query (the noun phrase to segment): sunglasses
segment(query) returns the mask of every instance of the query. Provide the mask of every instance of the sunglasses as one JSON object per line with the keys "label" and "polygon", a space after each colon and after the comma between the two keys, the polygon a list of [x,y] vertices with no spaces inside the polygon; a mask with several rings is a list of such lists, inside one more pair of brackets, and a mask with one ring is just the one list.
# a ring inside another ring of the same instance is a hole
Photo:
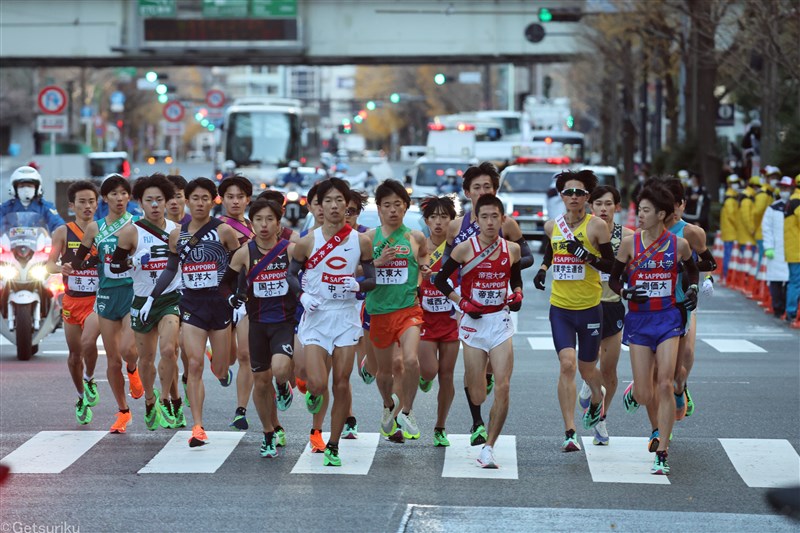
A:
{"label": "sunglasses", "polygon": [[571,189],[566,189],[561,192],[561,195],[566,196],[573,196],[582,197],[586,196],[590,193],[586,190],[575,188],[569,188]]}
{"label": "sunglasses", "polygon": [[355,215],[358,214],[359,211],[357,209],[353,208],[347,208],[345,211],[345,216],[350,217]]}

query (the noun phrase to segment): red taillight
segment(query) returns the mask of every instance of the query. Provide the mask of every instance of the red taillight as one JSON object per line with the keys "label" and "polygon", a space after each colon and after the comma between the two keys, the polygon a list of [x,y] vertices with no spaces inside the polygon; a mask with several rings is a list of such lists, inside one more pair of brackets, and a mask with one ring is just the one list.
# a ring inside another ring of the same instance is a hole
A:
{"label": "red taillight", "polygon": [[304,157],[301,157],[299,161],[300,161],[301,164],[305,164],[307,161],[308,160]]}
{"label": "red taillight", "polygon": [[443,169],[437,169],[436,171],[436,175],[439,176],[444,176],[444,172],[445,173]]}
{"label": "red taillight", "polygon": [[464,123],[459,123],[457,126],[457,130],[460,131],[473,131],[475,130],[475,126],[474,124]]}
{"label": "red taillight", "polygon": [[512,212],[512,216],[514,217],[518,217],[520,213],[518,212],[520,211],[515,210]]}
{"label": "red taillight", "polygon": [[540,212],[537,212],[537,217],[541,218],[544,217],[544,213],[542,211],[538,211]]}
{"label": "red taillight", "polygon": [[551,144],[553,141],[553,139],[549,136],[545,138],[544,141],[547,144]]}
{"label": "red taillight", "polygon": [[429,131],[443,131],[446,129],[444,125],[439,123],[429,123],[428,126]]}
{"label": "red taillight", "polygon": [[131,171],[130,164],[126,159],[122,164],[122,173],[123,177],[129,178],[130,176]]}

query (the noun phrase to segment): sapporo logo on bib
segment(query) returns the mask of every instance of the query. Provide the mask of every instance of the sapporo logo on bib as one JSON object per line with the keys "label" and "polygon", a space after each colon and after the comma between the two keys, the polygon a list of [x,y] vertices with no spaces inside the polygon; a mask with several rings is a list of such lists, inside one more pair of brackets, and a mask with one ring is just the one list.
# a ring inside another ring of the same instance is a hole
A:
{"label": "sapporo logo on bib", "polygon": [[187,288],[194,289],[213,288],[217,286],[217,272],[216,263],[212,262],[203,262],[199,263],[191,263],[182,265],[182,276],[184,284]]}
{"label": "sapporo logo on bib", "polygon": [[346,278],[351,278],[354,276],[347,274],[340,275],[327,272],[323,272],[321,280],[322,288],[321,292],[324,298],[335,300],[342,300],[354,297],[356,294],[346,290],[344,285]]}
{"label": "sapporo logo on bib", "polygon": [[562,281],[569,280],[581,280],[585,279],[585,265],[579,258],[569,255],[554,255],[551,270],[554,280],[558,280]]}

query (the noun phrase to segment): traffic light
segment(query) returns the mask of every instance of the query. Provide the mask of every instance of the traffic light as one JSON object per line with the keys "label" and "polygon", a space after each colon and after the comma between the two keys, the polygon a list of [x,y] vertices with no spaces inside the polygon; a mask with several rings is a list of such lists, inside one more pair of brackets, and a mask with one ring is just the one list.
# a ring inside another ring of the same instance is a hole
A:
{"label": "traffic light", "polygon": [[566,120],[566,126],[570,129],[572,129],[574,126],[574,119],[573,115],[569,115]]}
{"label": "traffic light", "polygon": [[339,133],[344,134],[350,134],[352,131],[352,126],[350,122],[343,122],[343,124],[339,126]]}
{"label": "traffic light", "polygon": [[158,75],[159,74],[154,71],[149,71],[145,74],[145,78],[147,82],[153,83],[158,80]]}
{"label": "traffic light", "polygon": [[372,111],[376,109],[376,103],[373,101],[371,100],[366,103],[366,109],[370,111]]}
{"label": "traffic light", "polygon": [[[364,109],[363,109],[359,111],[357,116],[362,120],[366,119],[368,115],[367,111]],[[361,121],[356,121],[359,122]]]}
{"label": "traffic light", "polygon": [[121,119],[120,119],[116,121],[116,126],[119,130],[123,129],[124,125],[124,121]]}
{"label": "traffic light", "polygon": [[168,91],[167,85],[166,85],[162,83],[158,85],[157,86],[155,90],[159,95],[163,95],[167,93]]}
{"label": "traffic light", "polygon": [[159,94],[158,99],[159,103],[166,104],[169,99],[167,95],[165,94]]}
{"label": "traffic light", "polygon": [[363,117],[362,119],[361,115],[356,115],[353,120],[354,120],[355,123],[360,124],[363,122]]}
{"label": "traffic light", "polygon": [[547,8],[540,8],[538,12],[538,18],[540,22],[549,22],[553,20],[553,15],[551,11]]}
{"label": "traffic light", "polygon": [[390,96],[390,102],[396,104],[400,102],[401,98],[399,93],[392,93]]}
{"label": "traffic light", "polygon": [[541,8],[539,11],[539,20],[542,22],[577,22],[581,20],[583,13],[580,7],[559,7],[557,8]]}
{"label": "traffic light", "polygon": [[441,73],[436,73],[434,76],[434,83],[437,85],[444,85],[447,81],[447,77],[445,74]]}

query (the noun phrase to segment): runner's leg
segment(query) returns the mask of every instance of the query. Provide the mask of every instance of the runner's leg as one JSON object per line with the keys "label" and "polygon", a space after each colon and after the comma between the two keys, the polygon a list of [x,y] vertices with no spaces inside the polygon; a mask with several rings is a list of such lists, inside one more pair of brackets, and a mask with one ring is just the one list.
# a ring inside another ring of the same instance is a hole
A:
{"label": "runner's leg", "polygon": [[491,363],[495,379],[494,399],[489,417],[487,446],[494,447],[504,425],[507,416],[509,405],[510,380],[513,369],[513,348],[512,339],[511,337],[490,351],[488,357]]}
{"label": "runner's leg", "polygon": [[418,357],[420,337],[420,330],[419,326],[412,326],[405,330],[399,338],[402,355],[402,386],[403,394],[401,398],[404,413],[408,414],[413,407],[413,403],[418,389],[420,373],[420,369]]}
{"label": "runner's leg", "polygon": [[338,444],[346,420],[350,412],[352,398],[350,386],[350,376],[352,372],[355,350],[355,346],[335,347],[332,359],[333,387],[333,404],[331,410],[331,429],[329,443]]}
{"label": "runner's leg", "polygon": [[[170,389],[174,382],[174,378],[177,374],[177,349],[179,342],[179,331],[180,325],[178,316],[174,315],[166,315],[160,321],[158,327],[160,357],[158,367],[158,372],[161,388],[161,395],[162,399],[166,399]],[[180,397],[179,393],[175,399]]]}
{"label": "runner's leg", "polygon": [[84,390],[83,378],[84,370],[84,366],[82,354],[82,346],[81,337],[83,332],[81,326],[77,324],[71,324],[64,322],[64,328],[65,336],[69,352],[67,363],[70,375],[79,397],[83,398]]}
{"label": "runner's leg", "polygon": [[675,401],[673,389],[673,384],[679,339],[678,337],[672,337],[660,343],[657,348],[655,356],[657,367],[657,383],[656,394],[658,398],[658,423],[659,433],[664,437],[660,439],[658,451],[667,451],[669,444],[669,435],[671,434],[675,419]]}
{"label": "runner's leg", "polygon": [[93,377],[95,372],[98,355],[97,342],[100,332],[97,313],[90,313],[84,321],[81,337],[81,354],[85,367],[84,372],[87,377]]}
{"label": "runner's leg", "polygon": [[185,351],[188,361],[188,380],[187,393],[194,424],[202,426],[204,394],[203,374],[206,344],[210,333],[198,327],[184,322],[182,326],[182,334]]}
{"label": "runner's leg", "polygon": [[123,359],[120,351],[121,321],[115,321],[99,317],[99,327],[103,341],[107,359],[107,376],[108,382],[117,403],[119,410],[123,411],[128,410],[128,406],[125,391],[125,380],[122,373]]}
{"label": "runner's leg", "polygon": [[454,384],[454,368],[458,357],[459,345],[458,341],[438,343],[439,357],[438,380],[439,384],[437,417],[436,427],[445,428],[446,421],[455,395]]}

